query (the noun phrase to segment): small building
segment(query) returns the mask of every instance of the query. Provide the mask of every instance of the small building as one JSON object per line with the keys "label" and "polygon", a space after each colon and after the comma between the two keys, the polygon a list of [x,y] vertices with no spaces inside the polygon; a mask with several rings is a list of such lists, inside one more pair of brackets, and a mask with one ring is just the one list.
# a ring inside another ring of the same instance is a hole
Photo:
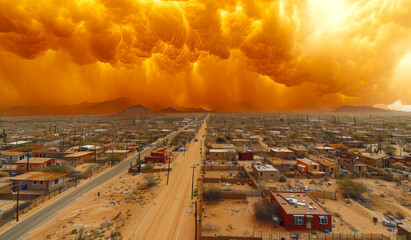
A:
{"label": "small building", "polygon": [[29,159],[21,160],[14,163],[18,167],[15,169],[19,172],[34,171],[42,171],[47,168],[49,167],[53,167],[57,165],[57,159],[51,158],[31,158]]}
{"label": "small building", "polygon": [[81,161],[85,161],[93,158],[94,156],[94,152],[88,151],[84,151],[80,152],[75,152],[64,156],[64,159],[67,161],[74,162]]}
{"label": "small building", "polygon": [[67,173],[63,173],[41,172],[36,172],[28,172],[18,176],[11,178],[14,187],[17,183],[21,190],[26,190],[24,189],[31,190],[37,190],[42,191],[45,193],[51,192],[60,188],[64,185],[65,180]]}
{"label": "small building", "polygon": [[371,153],[361,153],[349,152],[346,154],[350,156],[350,158],[356,159],[358,156],[358,159],[357,160],[372,166],[375,167],[383,167],[384,163],[384,159],[389,158],[389,156],[385,154]]}
{"label": "small building", "polygon": [[11,164],[24,159],[27,157],[25,153],[23,152],[4,151],[3,151],[0,151],[0,161],[7,164]]}
{"label": "small building", "polygon": [[168,156],[167,152],[164,148],[160,148],[155,151],[151,152],[151,154],[150,155],[145,157],[144,163],[149,163],[147,162],[156,163],[161,163],[165,164],[167,162],[167,158]]}
{"label": "small building", "polygon": [[346,145],[342,144],[327,144],[326,146],[336,149],[337,152],[339,152],[343,153],[348,151],[349,149]]}
{"label": "small building", "polygon": [[320,172],[320,168],[319,167],[320,165],[312,160],[305,158],[301,159],[297,159],[297,168],[300,172],[309,173],[316,173]]}
{"label": "small building", "polygon": [[252,164],[253,173],[257,181],[279,181],[280,174],[279,170],[268,164],[257,163],[253,163],[255,164]]}
{"label": "small building", "polygon": [[350,158],[349,156],[342,156],[340,159],[340,163],[342,167],[343,167],[349,171],[356,174],[361,173],[367,173],[368,171],[368,165],[354,158]]}
{"label": "small building", "polygon": [[275,157],[266,157],[265,160],[265,162],[271,165],[280,171],[280,173],[284,173],[296,170],[297,168],[297,161],[295,160],[285,160]]}
{"label": "small building", "polygon": [[293,151],[295,156],[299,158],[303,158],[308,156],[309,150],[305,148],[301,147],[288,147],[289,150]]}
{"label": "small building", "polygon": [[315,148],[316,152],[319,154],[325,154],[329,153],[334,154],[336,153],[336,149],[332,147],[326,146],[318,146],[316,147]]}
{"label": "small building", "polygon": [[285,159],[290,159],[295,156],[294,152],[288,149],[282,148],[271,148],[270,151],[270,155],[278,158]]}
{"label": "small building", "polygon": [[250,151],[245,151],[247,152],[239,152],[238,154],[238,158],[239,160],[252,161],[254,160],[254,153]]}
{"label": "small building", "polygon": [[209,154],[209,160],[212,161],[234,161],[236,158],[236,153],[234,149],[210,149]]}
{"label": "small building", "polygon": [[337,172],[338,168],[338,163],[336,162],[332,159],[320,156],[318,157],[313,157],[312,160],[316,162],[320,165],[320,171],[329,174],[333,174]]}
{"label": "small building", "polygon": [[332,230],[332,217],[329,211],[318,203],[317,201],[308,194],[304,192],[284,191],[271,191],[271,201],[279,210],[280,217],[284,227],[288,230],[317,230],[317,231],[326,229],[330,231]]}

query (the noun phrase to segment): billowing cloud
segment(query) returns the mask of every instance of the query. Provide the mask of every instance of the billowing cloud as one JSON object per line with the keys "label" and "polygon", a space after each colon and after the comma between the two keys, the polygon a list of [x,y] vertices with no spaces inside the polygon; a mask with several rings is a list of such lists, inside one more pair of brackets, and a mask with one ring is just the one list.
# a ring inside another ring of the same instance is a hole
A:
{"label": "billowing cloud", "polygon": [[315,110],[344,104],[367,105],[384,104],[388,105],[398,100],[405,104],[411,104],[411,70],[410,65],[411,38],[411,2],[407,0],[344,1],[292,0],[235,1],[231,0],[148,1],[126,0],[96,0],[36,1],[22,0],[12,1],[0,0],[0,82],[1,108],[19,105],[69,104],[84,101],[98,101],[121,97],[128,97],[138,103],[156,103],[163,106],[174,106],[215,108],[227,110],[234,107],[266,111],[271,110]]}

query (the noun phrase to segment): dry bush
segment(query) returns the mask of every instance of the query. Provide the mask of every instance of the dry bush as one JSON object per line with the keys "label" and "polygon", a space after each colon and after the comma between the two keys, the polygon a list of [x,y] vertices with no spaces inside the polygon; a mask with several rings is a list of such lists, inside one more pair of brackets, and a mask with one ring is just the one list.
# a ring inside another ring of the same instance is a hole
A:
{"label": "dry bush", "polygon": [[205,223],[202,227],[202,230],[205,231],[219,231],[220,227],[219,225],[210,223],[211,222],[209,222]]}
{"label": "dry bush", "polygon": [[219,189],[215,188],[211,188],[206,190],[203,192],[203,197],[205,201],[211,201],[209,202],[216,201],[220,201],[221,199],[221,191]]}
{"label": "dry bush", "polygon": [[361,195],[367,191],[367,189],[365,185],[363,183],[351,180],[352,179],[340,179],[342,180],[338,180],[337,183],[339,186],[339,188],[342,193],[344,197],[357,198],[361,197]]}
{"label": "dry bush", "polygon": [[270,202],[266,199],[263,199],[259,201],[255,203],[254,202],[253,208],[254,206],[254,214],[257,219],[261,221],[268,221],[272,220],[272,217],[278,214],[278,209]]}

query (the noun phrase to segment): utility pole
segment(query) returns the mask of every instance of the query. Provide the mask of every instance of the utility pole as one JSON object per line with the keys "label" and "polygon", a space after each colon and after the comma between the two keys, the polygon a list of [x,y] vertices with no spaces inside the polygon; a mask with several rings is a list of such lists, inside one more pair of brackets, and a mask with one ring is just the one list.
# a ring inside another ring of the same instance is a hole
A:
{"label": "utility pole", "polygon": [[195,221],[195,240],[197,240],[197,224],[198,226],[197,221],[197,201],[195,201],[195,215],[194,213]]}
{"label": "utility pole", "polygon": [[141,159],[140,158],[141,146],[138,151],[138,157],[137,161],[138,165],[138,172],[141,173]]}
{"label": "utility pole", "polygon": [[191,195],[191,199],[193,199],[194,185],[194,169],[196,168],[194,164],[193,165],[191,168],[193,168],[192,181],[192,188]]}
{"label": "utility pole", "polygon": [[29,162],[30,156],[28,153],[27,158],[27,172],[29,172]]}
{"label": "utility pole", "polygon": [[19,221],[19,183],[17,183],[17,196],[16,201],[17,199],[16,204],[17,204],[16,211],[16,221]]}
{"label": "utility pole", "polygon": [[167,186],[169,182],[169,178],[170,166],[171,159],[169,156],[168,161],[168,167],[167,171],[168,169],[167,174]]}

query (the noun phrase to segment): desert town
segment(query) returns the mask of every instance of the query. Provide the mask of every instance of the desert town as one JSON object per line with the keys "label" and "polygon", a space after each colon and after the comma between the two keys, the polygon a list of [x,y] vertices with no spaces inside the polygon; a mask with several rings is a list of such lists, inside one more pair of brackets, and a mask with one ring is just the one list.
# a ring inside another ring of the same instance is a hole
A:
{"label": "desert town", "polygon": [[47,117],[31,118],[2,118],[1,123],[1,175],[0,214],[1,218],[0,239],[239,239],[409,239],[411,231],[411,187],[409,183],[411,167],[411,127],[409,114],[398,113],[394,116],[383,113],[324,113],[320,114],[274,113],[237,114],[221,113],[153,112],[141,106],[132,106],[122,113],[108,116]]}

